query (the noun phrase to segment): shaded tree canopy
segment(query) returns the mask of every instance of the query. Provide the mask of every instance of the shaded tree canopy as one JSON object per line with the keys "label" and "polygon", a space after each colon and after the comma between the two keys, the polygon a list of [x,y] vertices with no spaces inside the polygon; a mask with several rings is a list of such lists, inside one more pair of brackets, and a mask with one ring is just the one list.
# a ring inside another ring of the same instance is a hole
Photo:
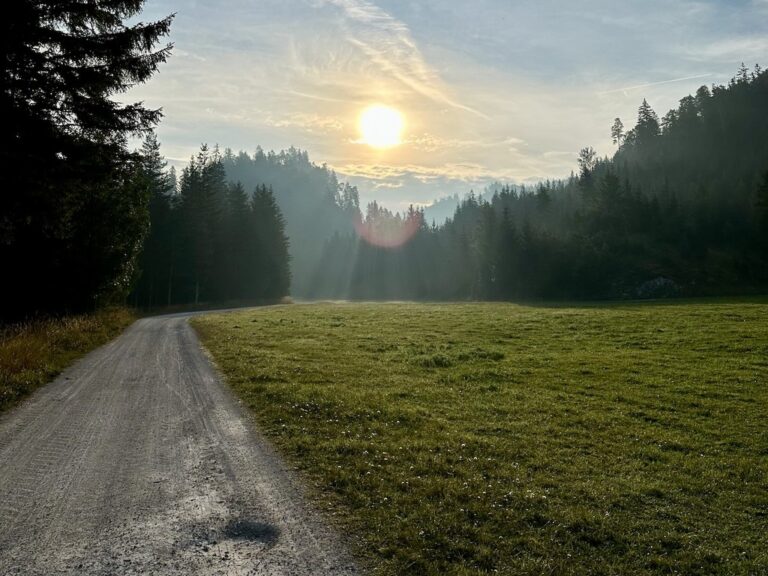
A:
{"label": "shaded tree canopy", "polygon": [[182,171],[177,184],[169,171],[164,171],[164,162],[154,135],[149,135],[142,148],[142,175],[150,184],[150,200],[151,228],[144,244],[138,281],[130,299],[138,306],[146,308],[170,305],[241,301],[258,302],[273,302],[288,294],[290,286],[289,243],[285,231],[285,222],[271,188],[260,183],[248,192],[240,182],[228,182],[224,166],[224,159],[216,147],[211,151],[205,144]]}
{"label": "shaded tree canopy", "polygon": [[319,297],[459,299],[585,299],[764,292],[768,286],[768,74],[757,67],[751,72],[743,66],[727,86],[702,87],[660,119],[646,99],[640,104],[635,126],[624,134],[622,121],[616,118],[611,131],[618,148],[612,159],[600,159],[591,147],[584,147],[578,155],[579,177],[527,186],[493,186],[478,198],[472,194],[463,199],[452,218],[441,227],[420,224],[412,238],[402,245],[381,247],[352,234],[334,234],[326,243],[315,284]]}
{"label": "shaded tree canopy", "polygon": [[1,112],[3,119],[0,155],[3,194],[0,200],[0,257],[5,271],[0,298],[0,317],[20,316],[36,311],[61,311],[87,308],[126,292],[133,277],[136,259],[147,225],[147,188],[137,174],[137,157],[126,150],[127,136],[148,131],[160,118],[160,111],[145,108],[141,103],[119,104],[113,98],[133,85],[146,81],[169,55],[170,45],[154,48],[169,31],[171,17],[153,23],[126,25],[125,20],[139,13],[144,0],[97,2],[82,0],[18,0],[7,10],[0,26],[3,47]]}

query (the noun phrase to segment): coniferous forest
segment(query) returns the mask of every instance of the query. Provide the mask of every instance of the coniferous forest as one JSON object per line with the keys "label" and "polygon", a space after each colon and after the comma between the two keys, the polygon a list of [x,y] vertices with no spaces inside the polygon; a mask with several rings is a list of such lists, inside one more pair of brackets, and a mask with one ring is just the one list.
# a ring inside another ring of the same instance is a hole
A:
{"label": "coniferous forest", "polygon": [[[397,214],[374,202],[361,209],[357,188],[340,181],[330,168],[314,164],[302,150],[238,152],[203,146],[180,173],[168,169],[153,131],[162,111],[113,101],[112,96],[149,79],[169,56],[172,46],[159,44],[170,28],[172,17],[149,24],[125,25],[124,20],[140,12],[142,1],[118,1],[105,8],[72,0],[57,2],[24,3],[25,14],[5,21],[6,55],[2,96],[3,128],[0,250],[3,272],[0,316],[11,318],[37,313],[82,310],[104,303],[126,301],[140,307],[237,301],[273,301],[287,295],[316,298],[464,300],[469,299],[598,299],[708,295],[761,292],[768,286],[768,72],[742,67],[727,85],[704,86],[661,117],[643,100],[635,119],[616,119],[610,129],[616,148],[612,157],[599,158],[591,147],[582,149],[572,177],[528,186],[501,183],[465,197],[445,224],[428,223],[421,208]],[[145,137],[141,150],[130,151],[130,136]]]}
{"label": "coniferous forest", "polygon": [[[477,195],[471,192],[461,201],[452,218],[440,225],[427,221],[423,209],[412,208],[399,215],[374,202],[361,209],[357,189],[339,181],[331,169],[311,163],[306,153],[295,149],[279,152],[209,154],[205,148],[181,175],[177,194],[167,192],[159,214],[173,211],[167,206],[183,205],[189,195],[190,174],[213,170],[216,189],[269,186],[274,190],[275,222],[285,215],[285,234],[290,240],[294,296],[315,298],[465,300],[652,298],[761,292],[768,283],[768,73],[742,68],[727,86],[702,87],[661,118],[644,100],[640,106],[634,127],[626,131],[618,117],[610,129],[617,148],[612,158],[599,158],[589,146],[578,153],[578,172],[566,180],[546,181],[535,186],[495,185]],[[149,259],[136,293],[139,303],[158,303],[177,269],[179,287],[169,302],[197,301],[197,277],[204,278],[203,299],[269,298],[277,295],[254,288],[254,292],[226,292],[234,278],[201,263],[198,275],[188,255],[186,265],[158,264],[167,271],[147,274],[158,267],[148,262],[171,257],[173,242],[160,237],[164,228],[157,225],[149,237],[144,259]],[[226,231],[227,200],[211,203],[204,211]],[[284,261],[286,239],[274,239],[273,261]],[[201,254],[214,254],[220,244],[215,241],[200,243]],[[228,230],[234,245],[248,245],[247,239]],[[286,289],[286,281],[270,284]],[[239,275],[248,267],[236,266]]]}
{"label": "coniferous forest", "polygon": [[768,283],[768,74],[757,67],[751,72],[743,66],[727,86],[702,87],[660,118],[645,100],[640,105],[634,127],[625,132],[619,118],[610,128],[617,148],[613,158],[598,158],[589,146],[579,152],[578,173],[566,180],[544,182],[534,187],[499,185],[464,199],[451,219],[440,227],[426,221],[418,210],[398,216],[371,204],[363,218],[368,228],[404,230],[409,240],[396,248],[376,246],[352,234],[335,234],[326,242],[312,295],[318,297],[425,299],[577,299],[633,298],[732,294],[764,291]]}
{"label": "coniferous forest", "polygon": [[174,171],[166,171],[156,138],[150,133],[142,148],[142,175],[149,188],[149,212],[151,227],[146,237],[139,261],[140,274],[131,297],[137,305],[148,307],[189,303],[239,301],[260,302],[275,301],[288,293],[290,281],[288,246],[284,221],[271,189],[265,185],[257,185],[247,192],[240,182],[227,182],[223,159],[217,150],[209,151],[205,145],[183,170],[177,180]]}
{"label": "coniferous forest", "polygon": [[137,260],[148,223],[146,186],[140,178],[139,157],[128,150],[128,136],[149,132],[162,116],[159,110],[148,109],[140,103],[118,104],[112,97],[149,79],[170,54],[171,47],[160,42],[169,33],[172,17],[148,24],[125,25],[124,21],[140,13],[142,0],[118,0],[107,5],[66,0],[41,0],[14,3],[2,20],[3,56],[0,113],[3,119],[0,158],[0,261],[3,270],[0,292],[0,318],[22,317],[39,312],[56,312],[87,309],[126,294],[138,273]]}

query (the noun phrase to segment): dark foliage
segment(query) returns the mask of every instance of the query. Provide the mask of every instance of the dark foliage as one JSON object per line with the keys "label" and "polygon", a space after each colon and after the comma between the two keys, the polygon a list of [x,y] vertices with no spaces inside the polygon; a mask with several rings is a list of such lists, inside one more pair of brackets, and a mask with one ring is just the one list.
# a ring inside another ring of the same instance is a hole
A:
{"label": "dark foliage", "polygon": [[257,185],[250,195],[241,184],[227,182],[222,156],[215,150],[211,153],[205,145],[181,173],[177,185],[173,172],[166,174],[155,136],[149,136],[142,149],[142,177],[149,183],[150,197],[151,228],[141,256],[141,275],[131,298],[132,302],[143,308],[179,304],[192,304],[235,301],[274,301],[288,294],[290,282],[288,246],[284,220],[271,189],[264,185]]}
{"label": "dark foliage", "polygon": [[0,28],[3,49],[0,115],[3,119],[0,149],[0,260],[4,269],[0,295],[0,318],[19,317],[34,313],[82,310],[124,294],[133,276],[136,259],[148,223],[146,187],[137,175],[137,158],[126,149],[126,136],[147,131],[160,119],[160,112],[137,104],[122,105],[112,99],[131,86],[146,81],[169,55],[170,45],[155,51],[156,44],[169,30],[171,18],[148,24],[124,25],[124,20],[139,13],[144,0],[97,2],[81,0],[26,0],[14,2],[5,13]]}
{"label": "dark foliage", "polygon": [[463,299],[584,299],[714,294],[764,291],[768,285],[768,73],[756,68],[752,73],[743,67],[727,86],[703,87],[660,120],[646,100],[641,103],[635,127],[626,133],[621,119],[616,119],[610,131],[619,148],[612,159],[599,159],[592,148],[583,148],[578,159],[580,174],[565,181],[545,182],[534,187],[504,186],[463,200],[451,220],[441,227],[427,227],[420,212],[398,216],[370,206],[364,222],[368,229],[383,227],[408,228],[410,219],[420,219],[410,240],[397,246],[380,246],[352,234],[335,234],[326,243],[314,283],[316,296],[366,298]]}
{"label": "dark foliage", "polygon": [[242,151],[236,154],[227,148],[221,160],[227,179],[231,182],[241,182],[248,191],[257,186],[266,185],[273,190],[276,202],[285,218],[287,234],[291,242],[291,258],[292,290],[295,295],[306,296],[311,292],[314,275],[324,241],[335,233],[345,234],[352,233],[355,219],[359,213],[359,201],[357,189],[347,184],[340,184],[334,172],[325,166],[319,166],[311,163],[306,152],[293,148],[279,152],[264,152],[259,146],[252,155]]}

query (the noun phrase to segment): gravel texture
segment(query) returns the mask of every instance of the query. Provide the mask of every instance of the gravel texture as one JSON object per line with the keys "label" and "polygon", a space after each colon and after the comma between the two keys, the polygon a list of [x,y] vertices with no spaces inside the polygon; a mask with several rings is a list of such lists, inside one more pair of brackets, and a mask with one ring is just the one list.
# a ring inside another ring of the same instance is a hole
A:
{"label": "gravel texture", "polygon": [[82,359],[18,408],[0,417],[0,574],[37,574],[288,575],[355,574],[359,573],[339,538],[306,504],[292,476],[221,380],[202,350],[185,314],[141,319],[117,339]]}

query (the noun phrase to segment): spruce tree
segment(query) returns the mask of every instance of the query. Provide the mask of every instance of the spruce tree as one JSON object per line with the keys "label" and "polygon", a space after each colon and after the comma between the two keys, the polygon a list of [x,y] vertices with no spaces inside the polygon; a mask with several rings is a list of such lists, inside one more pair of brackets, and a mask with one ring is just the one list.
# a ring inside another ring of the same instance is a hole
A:
{"label": "spruce tree", "polygon": [[0,25],[3,48],[0,114],[3,118],[0,151],[0,256],[6,278],[0,296],[0,316],[23,315],[38,310],[84,309],[125,292],[134,276],[136,258],[147,227],[147,191],[138,178],[138,159],[127,151],[126,136],[148,131],[160,119],[160,111],[145,108],[141,103],[119,104],[113,98],[132,86],[147,81],[170,53],[170,45],[154,50],[161,38],[169,33],[171,17],[153,23],[128,25],[123,22],[139,13],[144,0],[115,0],[107,3],[84,0],[20,0],[7,9]]}
{"label": "spruce tree", "polygon": [[635,128],[635,132],[638,144],[644,146],[652,142],[654,138],[660,134],[660,125],[658,116],[645,99],[644,99],[638,110],[638,117],[637,124]]}
{"label": "spruce tree", "polygon": [[252,297],[261,300],[275,300],[288,294],[290,286],[289,249],[288,239],[285,233],[285,222],[271,189],[265,186],[259,186],[255,190],[251,200],[252,225],[255,232],[255,241],[252,247],[252,258],[251,265],[255,273],[255,282],[250,288]]}
{"label": "spruce tree", "polygon": [[153,131],[146,138],[141,148],[140,177],[148,190],[149,198],[148,208],[150,221],[150,229],[145,239],[139,262],[139,279],[135,291],[136,302],[139,306],[151,308],[160,305],[169,305],[172,292],[172,268],[174,245],[174,235],[172,213],[175,185],[172,174],[166,171],[167,164],[160,152],[160,145]]}
{"label": "spruce tree", "polygon": [[248,262],[248,245],[250,237],[249,197],[241,183],[238,182],[227,186],[226,206],[222,219],[222,251],[217,260],[219,269],[218,280],[221,287],[219,296],[224,300],[239,300],[247,298]]}

